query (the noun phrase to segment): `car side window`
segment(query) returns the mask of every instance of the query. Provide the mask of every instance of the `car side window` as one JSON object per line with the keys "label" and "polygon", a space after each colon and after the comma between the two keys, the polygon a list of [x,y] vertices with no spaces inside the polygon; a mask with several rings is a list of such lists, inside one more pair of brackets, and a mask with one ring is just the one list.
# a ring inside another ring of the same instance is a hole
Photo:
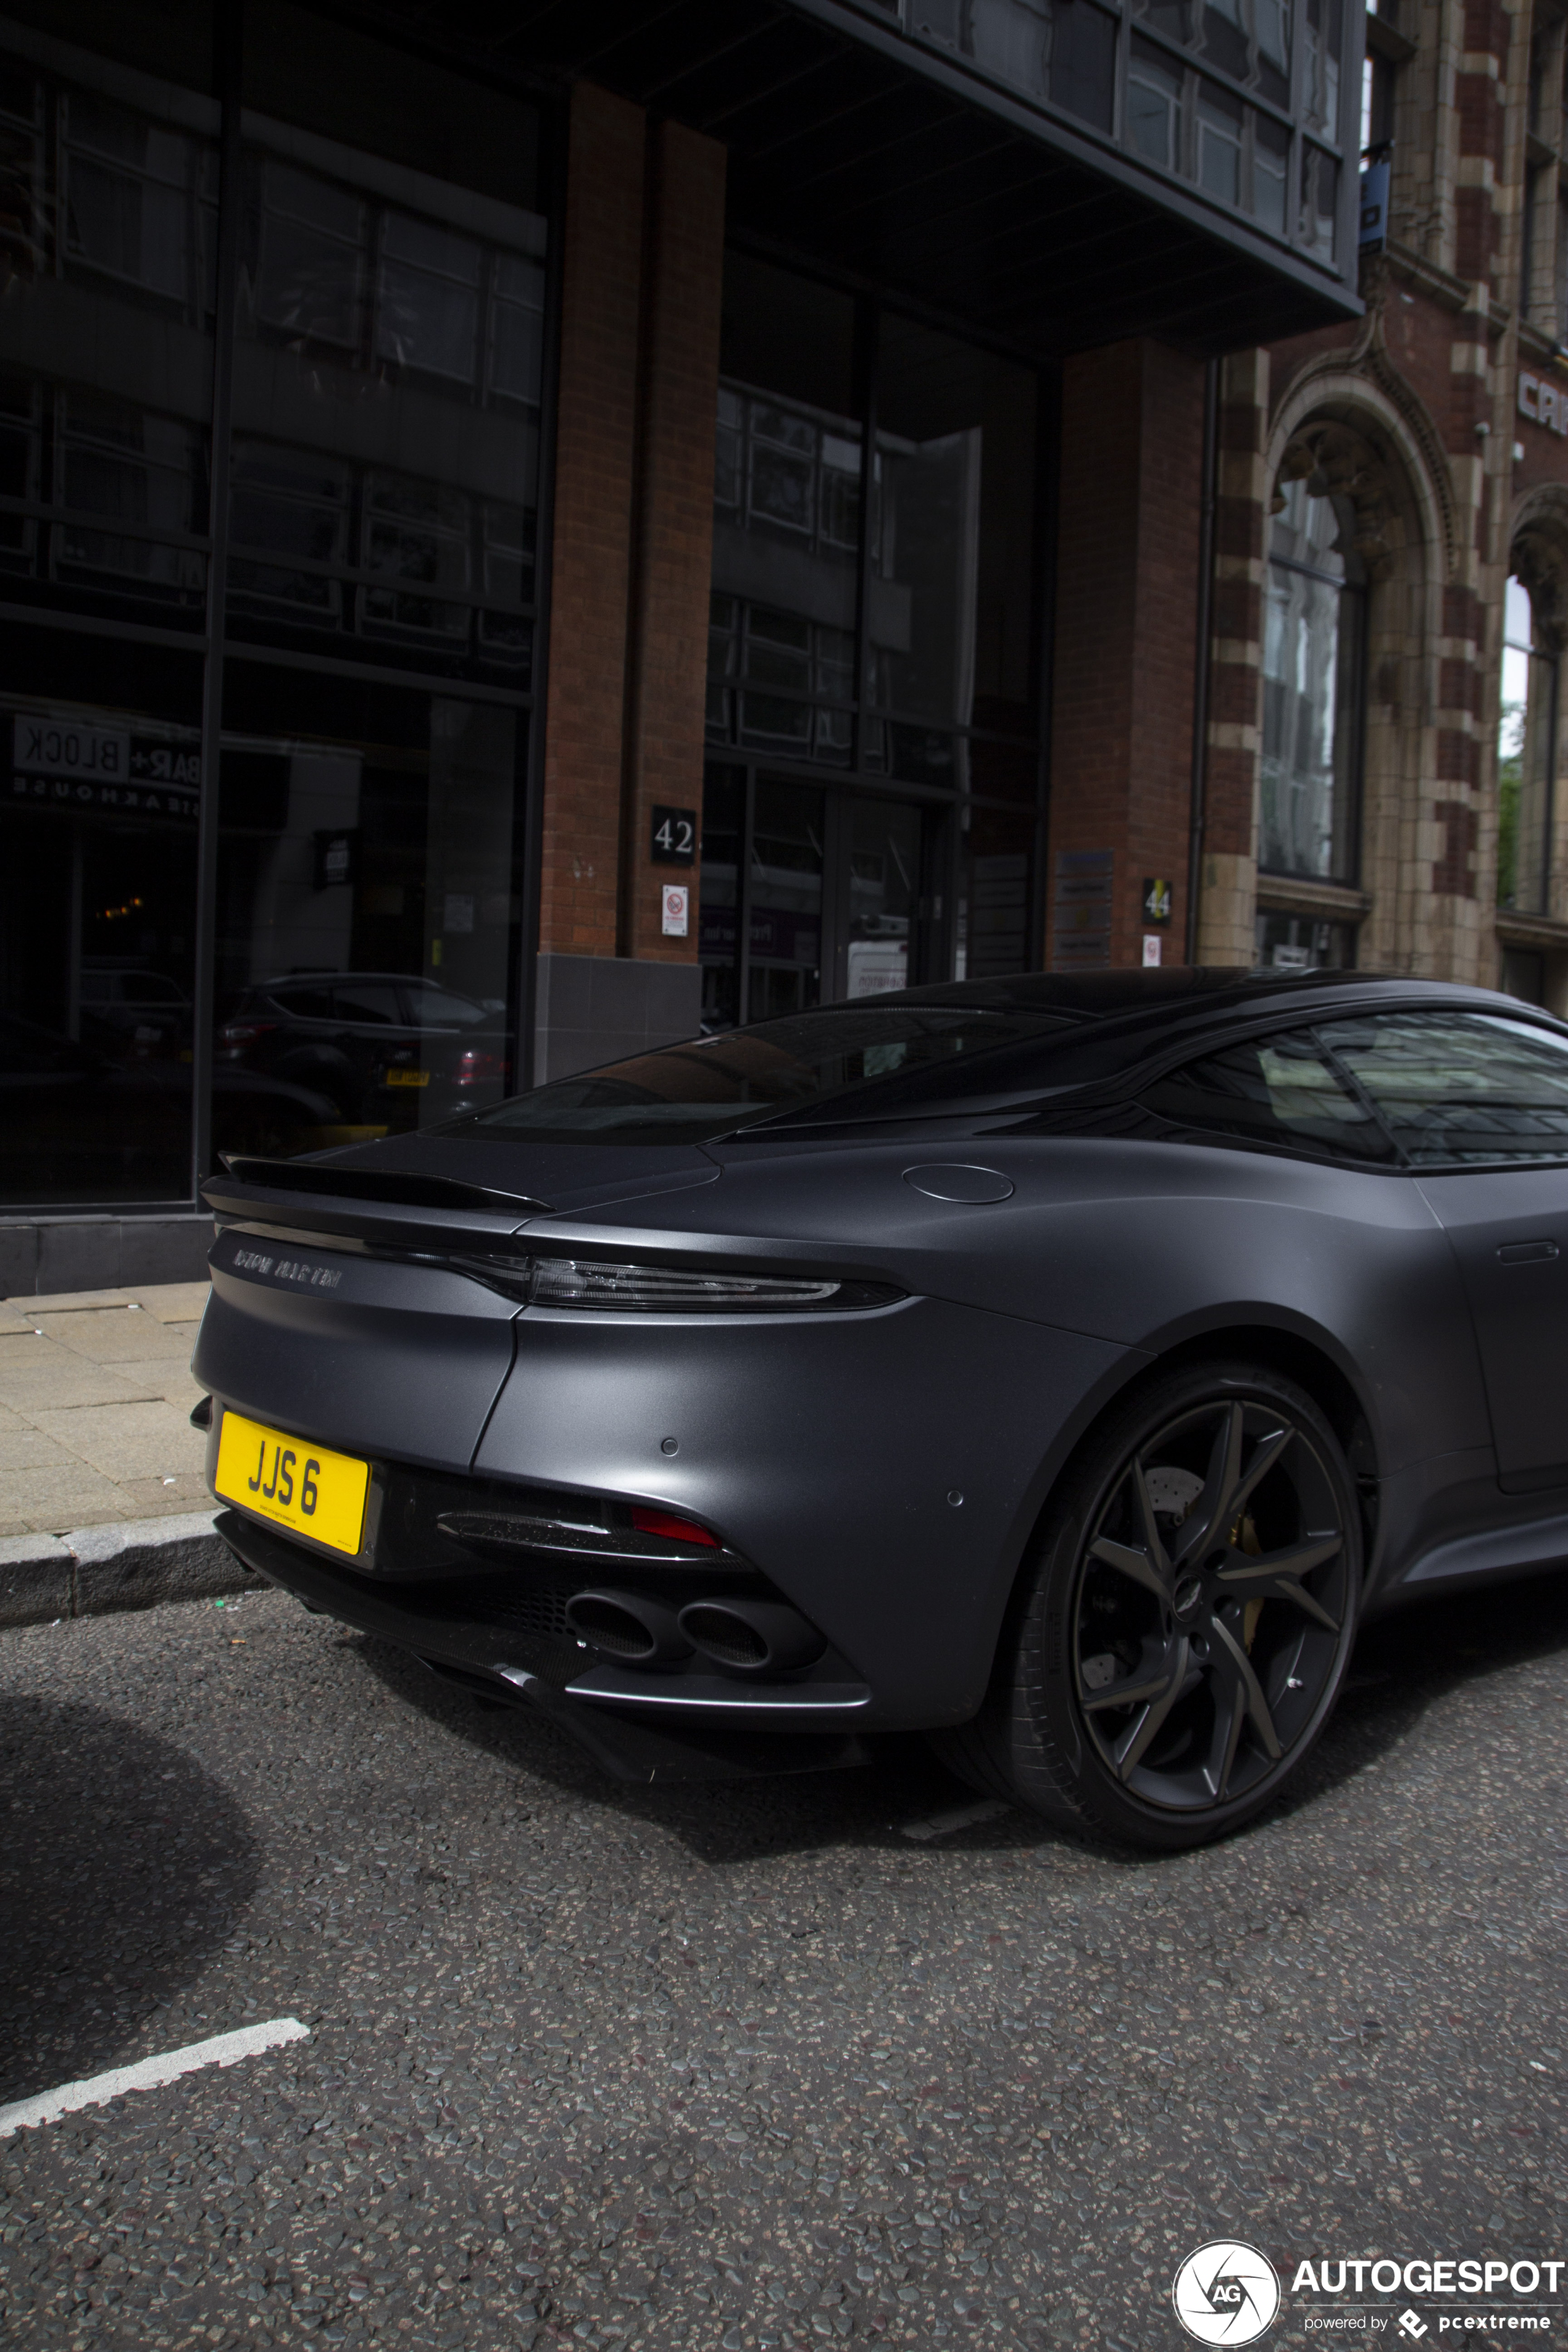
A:
{"label": "car side window", "polygon": [[326,1021],[335,1017],[331,992],[323,988],[300,987],[272,991],[272,1003],[293,1018]]}
{"label": "car side window", "polygon": [[340,985],[334,992],[336,1017],[353,1023],[384,1024],[401,1024],[402,1015],[395,991],[390,983],[368,982]]}
{"label": "car side window", "polygon": [[406,981],[402,983],[402,993],[406,1008],[406,1018],[418,1027],[468,1027],[485,1020],[484,1009],[463,997],[434,984],[419,981]]}
{"label": "car side window", "polygon": [[1237,1044],[1171,1072],[1144,1091],[1143,1104],[1161,1117],[1193,1133],[1342,1159],[1387,1162],[1392,1156],[1387,1137],[1350,1085],[1334,1069],[1310,1032],[1293,1031]]}
{"label": "car side window", "polygon": [[1455,1011],[1431,1013],[1393,1012],[1321,1024],[1317,1033],[1324,1046],[1370,1097],[1409,1164],[1425,1168],[1568,1160],[1568,1037],[1504,1015]]}

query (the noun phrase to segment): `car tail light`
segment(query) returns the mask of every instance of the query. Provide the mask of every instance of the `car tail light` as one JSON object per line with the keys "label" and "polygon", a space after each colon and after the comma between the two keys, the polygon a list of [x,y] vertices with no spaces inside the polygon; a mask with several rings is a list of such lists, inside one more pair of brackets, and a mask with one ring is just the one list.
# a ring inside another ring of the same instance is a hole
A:
{"label": "car tail light", "polygon": [[279,1024],[268,1022],[241,1023],[226,1024],[220,1033],[222,1042],[227,1045],[240,1045],[249,1044],[265,1035],[273,1033]]}
{"label": "car tail light", "polygon": [[483,1049],[470,1047],[464,1049],[458,1057],[453,1081],[458,1086],[471,1085],[495,1078],[505,1084],[509,1074],[509,1066],[504,1056]]}
{"label": "car tail light", "polygon": [[688,1518],[655,1509],[633,1506],[629,1514],[633,1526],[641,1532],[680,1543],[715,1549],[720,1549],[718,1538],[700,1524]]}
{"label": "car tail light", "polygon": [[909,1295],[896,1286],[874,1281],[784,1276],[754,1272],[705,1272],[630,1262],[592,1261],[550,1256],[454,1256],[449,1262],[458,1269],[528,1305],[547,1307],[679,1314],[773,1313],[817,1310],[865,1310],[896,1304]]}

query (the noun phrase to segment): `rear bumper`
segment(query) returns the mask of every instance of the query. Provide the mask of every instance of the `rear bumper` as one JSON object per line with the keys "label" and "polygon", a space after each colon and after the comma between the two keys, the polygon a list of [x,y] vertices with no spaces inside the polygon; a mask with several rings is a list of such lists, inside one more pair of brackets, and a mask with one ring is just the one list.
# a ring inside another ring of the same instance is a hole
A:
{"label": "rear bumper", "polygon": [[822,1664],[766,1683],[688,1666],[642,1670],[580,1648],[566,1628],[565,1605],[584,1587],[626,1581],[621,1570],[515,1554],[499,1566],[429,1538],[435,1514],[385,1508],[360,1560],[347,1563],[240,1515],[228,1539],[251,1565],[316,1607],[497,1689],[530,1674],[584,1708],[664,1724],[763,1724],[799,1733],[926,1729],[967,1719],[983,1700],[1008,1595],[1048,1489],[1086,1424],[1144,1359],[1121,1345],[929,1297],[860,1314],[707,1319],[512,1310],[456,1276],[338,1257],[331,1292],[288,1298],[225,1267],[216,1284],[195,1368],[222,1407],[371,1461],[390,1495],[399,1481],[525,1512],[541,1494],[658,1507],[714,1530],[733,1564],[807,1620],[827,1646]]}
{"label": "rear bumper", "polygon": [[[717,1676],[691,1676],[682,1705],[670,1706],[668,1690],[643,1691],[659,1678],[616,1670],[585,1671],[585,1653],[570,1638],[505,1622],[510,1600],[517,1615],[517,1580],[498,1571],[493,1609],[468,1614],[429,1603],[426,1588],[390,1585],[331,1561],[231,1507],[216,1518],[217,1533],[245,1565],[320,1612],[410,1652],[447,1678],[498,1700],[530,1705],[578,1739],[613,1775],[636,1782],[714,1779],[839,1768],[864,1760],[858,1735],[870,1705],[865,1685],[795,1683],[768,1689],[738,1686]],[[638,1698],[652,1696],[653,1707],[638,1707]]]}
{"label": "rear bumper", "polygon": [[[863,1728],[871,1715],[871,1692],[864,1683],[839,1677],[747,1684],[702,1671],[655,1674],[600,1663],[565,1630],[547,1630],[557,1593],[523,1570],[495,1570],[486,1578],[463,1583],[468,1608],[457,1604],[453,1586],[386,1582],[335,1562],[229,1507],[216,1522],[219,1536],[246,1565],[318,1611],[492,1688],[498,1698],[527,1695],[531,1680],[577,1700],[669,1720],[681,1716],[720,1726],[812,1732]],[[494,1587],[488,1603],[481,1584]]]}

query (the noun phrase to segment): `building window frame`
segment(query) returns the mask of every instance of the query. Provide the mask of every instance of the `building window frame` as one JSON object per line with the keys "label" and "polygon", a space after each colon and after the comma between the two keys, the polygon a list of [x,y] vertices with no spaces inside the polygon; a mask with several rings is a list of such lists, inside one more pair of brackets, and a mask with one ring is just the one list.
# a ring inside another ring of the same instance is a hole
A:
{"label": "building window frame", "polygon": [[[20,491],[0,496],[0,619],[30,631],[71,634],[190,656],[200,679],[200,724],[161,730],[194,753],[201,779],[201,835],[195,903],[193,1092],[189,1183],[166,1198],[71,1202],[71,1213],[147,1215],[195,1210],[213,1160],[211,1094],[218,774],[233,732],[223,721],[226,666],[281,669],[498,707],[517,715],[512,844],[518,876],[508,960],[507,1055],[518,1070],[531,1050],[544,664],[548,622],[565,100],[523,87],[510,94],[538,115],[543,149],[535,246],[525,249],[497,226],[519,208],[474,195],[396,161],[245,112],[244,156],[300,155],[309,174],[346,179],[378,215],[425,215],[440,235],[443,204],[483,258],[469,405],[529,415],[536,441],[536,545],[519,539],[514,503],[467,492],[468,575],[462,583],[407,584],[394,562],[378,566],[362,552],[371,527],[356,484],[351,547],[362,559],[295,562],[346,605],[381,596],[389,608],[384,621],[253,635],[230,614],[230,450],[258,437],[234,426],[227,398],[240,325],[236,284],[250,194],[240,139],[243,37],[218,41],[212,96],[21,26],[8,27],[4,48],[40,91],[37,126],[8,117],[8,131],[36,131],[24,189],[29,217],[8,223],[0,250],[25,277],[68,277],[212,332],[214,399],[205,422],[185,421],[191,512],[177,520],[68,503],[68,384],[29,368],[33,410],[0,417],[0,428],[26,441]],[[63,173],[81,142],[59,135],[74,91],[181,142],[184,177],[153,172],[184,205],[186,271],[180,289],[109,268],[68,240]],[[507,310],[535,310],[523,394],[497,381],[499,320]],[[465,658],[456,662],[421,608],[452,603],[464,614]],[[532,628],[532,674],[497,631]],[[431,387],[432,372],[378,354],[376,367]],[[58,1212],[58,1201],[5,1202],[8,1215]],[[539,297],[517,295],[518,268],[538,265]],[[165,457],[132,450],[119,465],[170,467]],[[416,54],[378,34],[394,55]]]}

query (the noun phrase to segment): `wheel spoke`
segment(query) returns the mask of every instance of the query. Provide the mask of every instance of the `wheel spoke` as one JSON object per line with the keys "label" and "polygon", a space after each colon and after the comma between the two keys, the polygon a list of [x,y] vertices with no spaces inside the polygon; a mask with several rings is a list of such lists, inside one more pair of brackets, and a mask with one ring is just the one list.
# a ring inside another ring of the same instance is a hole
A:
{"label": "wheel spoke", "polygon": [[1271,1759],[1278,1760],[1284,1752],[1267,1700],[1247,1652],[1217,1612],[1209,1617],[1208,1627],[1211,1641],[1215,1646],[1215,1666],[1221,1663],[1218,1654],[1222,1650],[1237,1681],[1239,1700],[1253,1724],[1259,1739]]}
{"label": "wheel spoke", "polygon": [[1213,1446],[1205,1487],[1184,1530],[1177,1556],[1184,1560],[1226,1538],[1229,1528],[1261,1479],[1275,1465],[1296,1433],[1288,1423],[1261,1437],[1245,1474],[1241,1466],[1245,1435],[1245,1408],[1237,1402],[1224,1408],[1224,1416]]}
{"label": "wheel spoke", "polygon": [[1204,1776],[1216,1801],[1223,1801],[1228,1791],[1229,1782],[1247,1711],[1245,1693],[1239,1681],[1232,1679],[1228,1714],[1222,1717],[1215,1748],[1210,1753],[1214,1759]]}
{"label": "wheel spoke", "polygon": [[1120,1780],[1126,1783],[1167,1717],[1185,1684],[1190,1645],[1185,1634],[1178,1637],[1171,1654],[1170,1670],[1157,1696],[1152,1699],[1114,1755]]}
{"label": "wheel spoke", "polygon": [[1338,1633],[1339,1622],[1306,1588],[1300,1580],[1342,1550],[1343,1538],[1337,1530],[1307,1543],[1251,1559],[1220,1571],[1217,1581],[1239,1597],[1273,1597],[1290,1602],[1329,1631]]}
{"label": "wheel spoke", "polygon": [[1204,1486],[1184,1524],[1177,1557],[1184,1559],[1207,1546],[1223,1517],[1228,1496],[1239,1477],[1244,1428],[1244,1409],[1238,1402],[1222,1407],[1220,1422],[1211,1449]]}
{"label": "wheel spoke", "polygon": [[1142,1527],[1145,1547],[1151,1560],[1168,1580],[1170,1562],[1149,1490],[1144,1466],[1141,1457],[1134,1457],[1130,1469]]}
{"label": "wheel spoke", "polygon": [[1080,1689],[1080,1704],[1085,1713],[1092,1714],[1154,1700],[1163,1696],[1169,1687],[1172,1670],[1169,1656],[1156,1672],[1126,1678],[1096,1691]]}
{"label": "wheel spoke", "polygon": [[1089,1546],[1090,1557],[1135,1582],[1163,1602],[1169,1600],[1169,1580],[1147,1552],[1141,1549],[1121,1544],[1109,1538],[1100,1536]]}

